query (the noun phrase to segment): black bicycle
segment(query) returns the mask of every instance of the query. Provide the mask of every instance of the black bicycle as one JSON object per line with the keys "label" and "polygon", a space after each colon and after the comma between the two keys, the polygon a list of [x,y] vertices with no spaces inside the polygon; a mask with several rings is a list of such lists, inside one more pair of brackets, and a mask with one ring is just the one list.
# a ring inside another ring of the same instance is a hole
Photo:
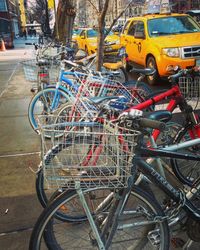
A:
{"label": "black bicycle", "polygon": [[[72,177],[72,172],[68,171],[67,178],[72,178],[70,183],[73,183],[73,189],[62,192],[53,200],[49,204],[44,210],[38,219],[31,236],[30,245],[30,250],[42,249],[44,239],[48,249],[76,249],[80,246],[85,249],[169,249],[170,242],[169,229],[169,223],[173,220],[177,221],[178,216],[180,211],[184,211],[189,219],[187,220],[188,228],[191,224],[197,228],[200,226],[200,210],[196,204],[200,187],[200,178],[197,179],[190,190],[177,189],[156,171],[154,167],[144,160],[148,157],[166,157],[191,160],[200,161],[200,157],[193,154],[185,154],[177,151],[200,144],[200,139],[196,139],[159,149],[147,148],[144,141],[145,135],[150,133],[145,128],[164,129],[164,124],[160,122],[134,116],[133,113],[129,114],[120,115],[119,128],[125,127],[130,130],[129,134],[136,130],[141,132],[136,138],[137,145],[134,149],[134,158],[129,155],[133,153],[133,148],[129,140],[122,143],[123,147],[119,157],[113,157],[118,155],[118,148],[109,141],[108,149],[111,154],[112,161],[122,165],[119,170],[120,181],[101,169],[101,172],[97,171],[86,170],[79,172],[79,179]],[[168,206],[163,209],[156,200],[155,197],[144,191],[139,187],[135,185],[141,175],[141,173],[170,197],[172,206]],[[64,212],[69,215],[69,220],[58,219],[56,215],[60,211]],[[89,188],[86,188],[87,181],[81,182],[86,176],[92,178]],[[101,178],[105,173],[106,181],[102,183]],[[76,136],[76,140],[80,139],[80,133]],[[124,159],[123,164],[117,160]],[[128,135],[124,135],[120,138],[124,142],[123,138]],[[188,235],[193,239],[195,234]],[[89,138],[85,139],[86,145]],[[121,136],[120,133],[114,136]],[[80,171],[80,165],[78,171]]]}

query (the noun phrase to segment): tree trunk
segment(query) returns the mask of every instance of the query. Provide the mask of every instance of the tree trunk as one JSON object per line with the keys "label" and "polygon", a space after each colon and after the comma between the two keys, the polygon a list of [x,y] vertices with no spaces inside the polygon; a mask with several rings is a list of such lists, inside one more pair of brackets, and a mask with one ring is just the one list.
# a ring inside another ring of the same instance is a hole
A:
{"label": "tree trunk", "polygon": [[97,71],[101,71],[102,64],[103,64],[104,51],[104,47],[105,29],[105,18],[109,3],[109,0],[105,0],[104,6],[103,4],[102,6],[102,2],[103,1],[99,0],[99,8],[98,25],[98,31],[97,46],[97,62],[96,67]]}
{"label": "tree trunk", "polygon": [[75,19],[76,11],[74,5],[74,1],[72,0],[59,0],[57,11],[58,32],[58,37],[59,41],[65,44],[69,40],[71,40],[72,36],[72,32],[74,20]]}

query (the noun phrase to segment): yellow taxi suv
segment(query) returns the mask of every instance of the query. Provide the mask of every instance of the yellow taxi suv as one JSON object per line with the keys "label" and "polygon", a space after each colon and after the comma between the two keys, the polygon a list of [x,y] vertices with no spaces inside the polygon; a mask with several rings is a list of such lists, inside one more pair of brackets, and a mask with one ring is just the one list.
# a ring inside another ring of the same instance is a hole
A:
{"label": "yellow taxi suv", "polygon": [[174,14],[153,14],[130,18],[125,25],[121,35],[121,44],[126,47],[126,52],[128,55],[128,60],[126,60],[125,65],[128,71],[130,68],[132,63],[141,65],[142,66],[156,69],[155,74],[147,78],[148,82],[152,85],[158,82],[159,78],[169,76],[177,66],[184,68],[190,68],[196,65],[194,64],[200,65],[200,26],[193,18],[185,14]]}
{"label": "yellow taxi suv", "polygon": [[[96,52],[97,50],[97,39],[98,33],[96,30],[88,28],[89,29],[83,29],[81,33],[77,36],[76,35],[76,40],[78,44],[78,48],[82,50],[84,50],[90,55]],[[105,49],[106,52],[113,53],[117,52],[121,46],[120,44],[120,40],[119,36],[114,34],[115,33],[110,32],[106,38],[105,41],[106,46]]]}

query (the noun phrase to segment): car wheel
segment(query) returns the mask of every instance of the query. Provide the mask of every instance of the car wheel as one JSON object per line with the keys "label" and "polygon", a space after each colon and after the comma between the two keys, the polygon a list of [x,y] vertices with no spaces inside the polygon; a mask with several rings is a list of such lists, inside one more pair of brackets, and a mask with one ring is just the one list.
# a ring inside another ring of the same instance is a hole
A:
{"label": "car wheel", "polygon": [[153,56],[149,56],[151,57],[148,57],[146,67],[149,68],[155,69],[157,71],[151,76],[147,76],[147,80],[150,85],[155,85],[158,81],[160,77],[159,78],[159,73],[158,73],[156,61],[154,57]]}

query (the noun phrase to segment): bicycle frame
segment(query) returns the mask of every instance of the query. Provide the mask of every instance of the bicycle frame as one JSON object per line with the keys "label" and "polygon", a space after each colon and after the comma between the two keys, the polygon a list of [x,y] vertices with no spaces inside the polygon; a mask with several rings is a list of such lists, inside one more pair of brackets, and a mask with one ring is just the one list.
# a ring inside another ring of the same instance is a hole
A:
{"label": "bicycle frame", "polygon": [[[200,161],[200,157],[198,156],[191,155],[173,152],[173,151],[189,147],[196,145],[200,143],[200,138],[193,140],[175,145],[164,147],[163,150],[155,149],[137,146],[136,151],[136,157],[133,158],[133,168],[136,164],[142,172],[154,183],[157,185],[174,200],[178,203],[183,205],[182,206],[185,210],[194,216],[200,221],[200,212],[193,204],[190,200],[200,187],[200,178],[197,182],[195,187],[191,191],[187,193],[184,200],[182,200],[183,195],[182,191],[175,188],[149,164],[142,160],[142,157],[158,157],[156,156],[170,157],[184,159],[196,160]],[[123,210],[132,188],[133,188],[134,183],[130,181],[128,188],[121,191],[121,198],[116,200],[112,207],[103,227],[102,233],[100,234],[95,224],[84,197],[80,189],[76,189],[79,195],[82,202],[84,208],[88,217],[89,222],[94,233],[95,233],[99,248],[102,249],[106,249],[110,246],[114,232],[118,229],[123,230],[123,228],[139,226],[137,223],[125,224],[121,224],[118,227],[118,218],[123,214],[134,214],[135,211],[128,211],[124,212]],[[111,232],[107,240],[105,242],[105,236],[109,228],[111,228],[110,232]],[[152,223],[153,222],[144,221],[143,225]]]}
{"label": "bicycle frame", "polygon": [[[129,112],[131,109],[135,109],[142,110],[147,108],[169,97],[173,97],[172,98],[166,108],[166,110],[167,110],[173,113],[176,107],[180,106],[181,111],[185,111],[185,103],[186,105],[184,98],[181,93],[179,87],[177,83],[175,86],[174,86],[169,90],[154,97],[146,101],[132,107],[125,111]],[[194,120],[193,121],[195,125],[191,128],[187,127],[189,128],[189,133],[191,137],[191,139],[193,139],[197,136],[199,139],[200,137],[200,127],[196,118],[194,114],[192,114],[192,116],[190,120]],[[160,131],[156,130],[152,133],[155,141],[158,137],[160,133]]]}
{"label": "bicycle frame", "polygon": [[[174,200],[181,203],[181,199],[182,191],[176,189],[162,176],[155,170],[156,169],[141,158],[144,157],[166,157],[189,160],[200,161],[200,156],[186,154],[175,152],[174,151],[194,146],[198,144],[200,144],[200,138],[199,138],[192,140],[181,143],[175,145],[167,146],[160,150],[161,149],[154,149],[143,147],[143,146],[139,148],[137,145],[136,152],[135,150],[137,156],[133,160],[134,164],[138,164],[137,165],[143,174],[148,177],[151,181],[157,185]],[[198,220],[200,220],[200,213],[189,200],[197,191],[200,187],[200,178],[198,178],[194,184],[193,187],[196,191],[188,192],[188,194],[186,194],[186,200],[183,206],[187,211],[195,215]]]}

